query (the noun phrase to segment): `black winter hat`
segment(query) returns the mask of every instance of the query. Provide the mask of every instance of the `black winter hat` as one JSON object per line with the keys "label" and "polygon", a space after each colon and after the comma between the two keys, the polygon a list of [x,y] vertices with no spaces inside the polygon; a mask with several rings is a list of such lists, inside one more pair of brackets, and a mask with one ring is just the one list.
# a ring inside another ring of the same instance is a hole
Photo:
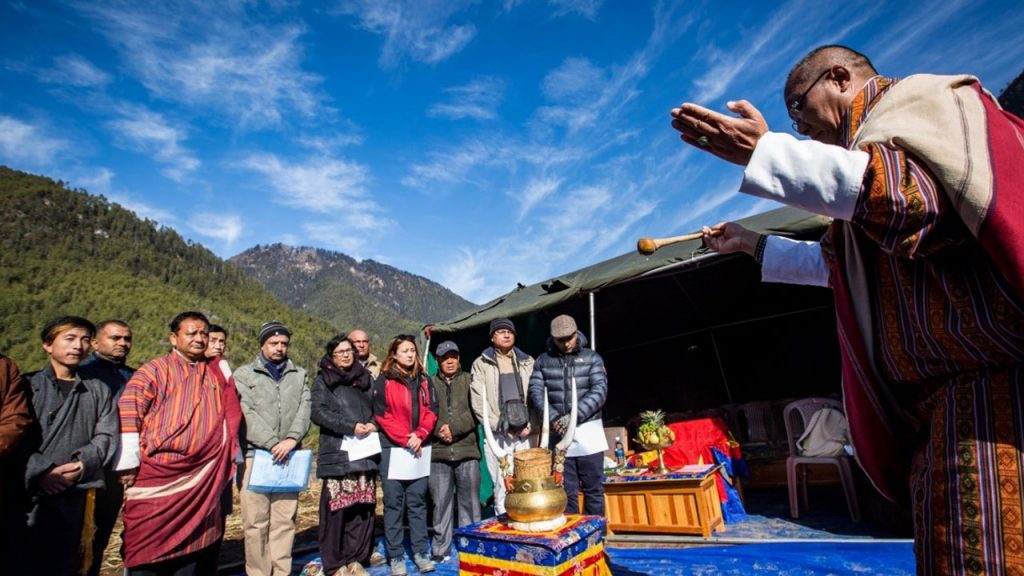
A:
{"label": "black winter hat", "polygon": [[498,318],[491,321],[489,328],[489,335],[493,335],[497,330],[504,329],[510,330],[513,334],[517,334],[513,322],[507,318]]}

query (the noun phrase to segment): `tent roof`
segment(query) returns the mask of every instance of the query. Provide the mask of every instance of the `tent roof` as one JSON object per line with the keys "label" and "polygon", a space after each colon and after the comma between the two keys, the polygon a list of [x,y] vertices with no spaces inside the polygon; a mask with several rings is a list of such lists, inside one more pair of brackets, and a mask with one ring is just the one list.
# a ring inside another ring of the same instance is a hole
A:
{"label": "tent roof", "polygon": [[[454,333],[486,324],[496,318],[521,316],[554,306],[579,294],[597,291],[605,287],[643,276],[649,276],[693,265],[699,261],[726,257],[703,248],[700,239],[663,247],[650,256],[645,256],[633,251],[573,272],[528,286],[520,286],[508,293],[452,319],[430,326],[432,334]],[[818,238],[829,222],[826,218],[793,208],[783,207],[736,221],[754,231],[802,239]]]}

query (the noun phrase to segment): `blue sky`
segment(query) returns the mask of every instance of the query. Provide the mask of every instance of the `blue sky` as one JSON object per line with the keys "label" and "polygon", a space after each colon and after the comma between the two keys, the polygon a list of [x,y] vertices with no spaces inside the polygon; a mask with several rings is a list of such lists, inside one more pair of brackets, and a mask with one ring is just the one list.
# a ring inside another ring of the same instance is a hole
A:
{"label": "blue sky", "polygon": [[735,193],[742,171],[682,145],[669,125],[669,109],[688,100],[723,109],[726,100],[746,98],[759,108],[775,130],[790,130],[780,95],[785,72],[809,49],[824,43],[844,43],[868,54],[884,74],[901,76],[919,72],[976,74],[996,94],[1024,68],[1024,13],[1019,2],[672,2],[577,0],[268,1],[64,2],[25,0],[0,3],[0,164],[53,177],[104,196],[187,236],[226,258],[257,244],[280,243],[323,247],[376,260],[431,278],[478,304],[510,290],[632,250],[638,237],[674,235],[776,206]]}

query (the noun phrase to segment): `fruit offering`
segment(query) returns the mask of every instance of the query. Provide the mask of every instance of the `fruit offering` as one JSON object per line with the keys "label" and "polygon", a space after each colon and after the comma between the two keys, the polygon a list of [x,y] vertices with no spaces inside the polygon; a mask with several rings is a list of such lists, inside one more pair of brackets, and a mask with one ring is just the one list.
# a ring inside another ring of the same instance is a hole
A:
{"label": "fruit offering", "polygon": [[638,430],[638,439],[640,443],[646,446],[671,445],[675,439],[674,433],[669,427],[665,425],[663,411],[659,410],[649,410],[640,413],[641,423]]}

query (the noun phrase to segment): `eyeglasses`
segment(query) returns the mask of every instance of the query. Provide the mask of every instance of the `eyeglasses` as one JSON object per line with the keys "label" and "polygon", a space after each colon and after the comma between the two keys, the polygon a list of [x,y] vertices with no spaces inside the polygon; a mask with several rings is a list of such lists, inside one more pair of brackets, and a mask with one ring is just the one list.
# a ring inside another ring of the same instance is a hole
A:
{"label": "eyeglasses", "polygon": [[361,340],[350,340],[355,344],[364,344],[369,342],[369,340],[365,339]]}
{"label": "eyeglasses", "polygon": [[349,349],[337,350],[332,353],[332,356],[343,356],[352,355],[354,352],[354,350],[350,348]]}
{"label": "eyeglasses", "polygon": [[[827,75],[831,71],[831,67],[822,72],[815,80],[799,97],[792,100],[787,105],[789,114],[791,118],[797,117],[801,112],[806,102],[807,97],[809,93],[819,81]],[[794,130],[799,132],[799,128],[798,124],[795,120],[792,124]]]}

